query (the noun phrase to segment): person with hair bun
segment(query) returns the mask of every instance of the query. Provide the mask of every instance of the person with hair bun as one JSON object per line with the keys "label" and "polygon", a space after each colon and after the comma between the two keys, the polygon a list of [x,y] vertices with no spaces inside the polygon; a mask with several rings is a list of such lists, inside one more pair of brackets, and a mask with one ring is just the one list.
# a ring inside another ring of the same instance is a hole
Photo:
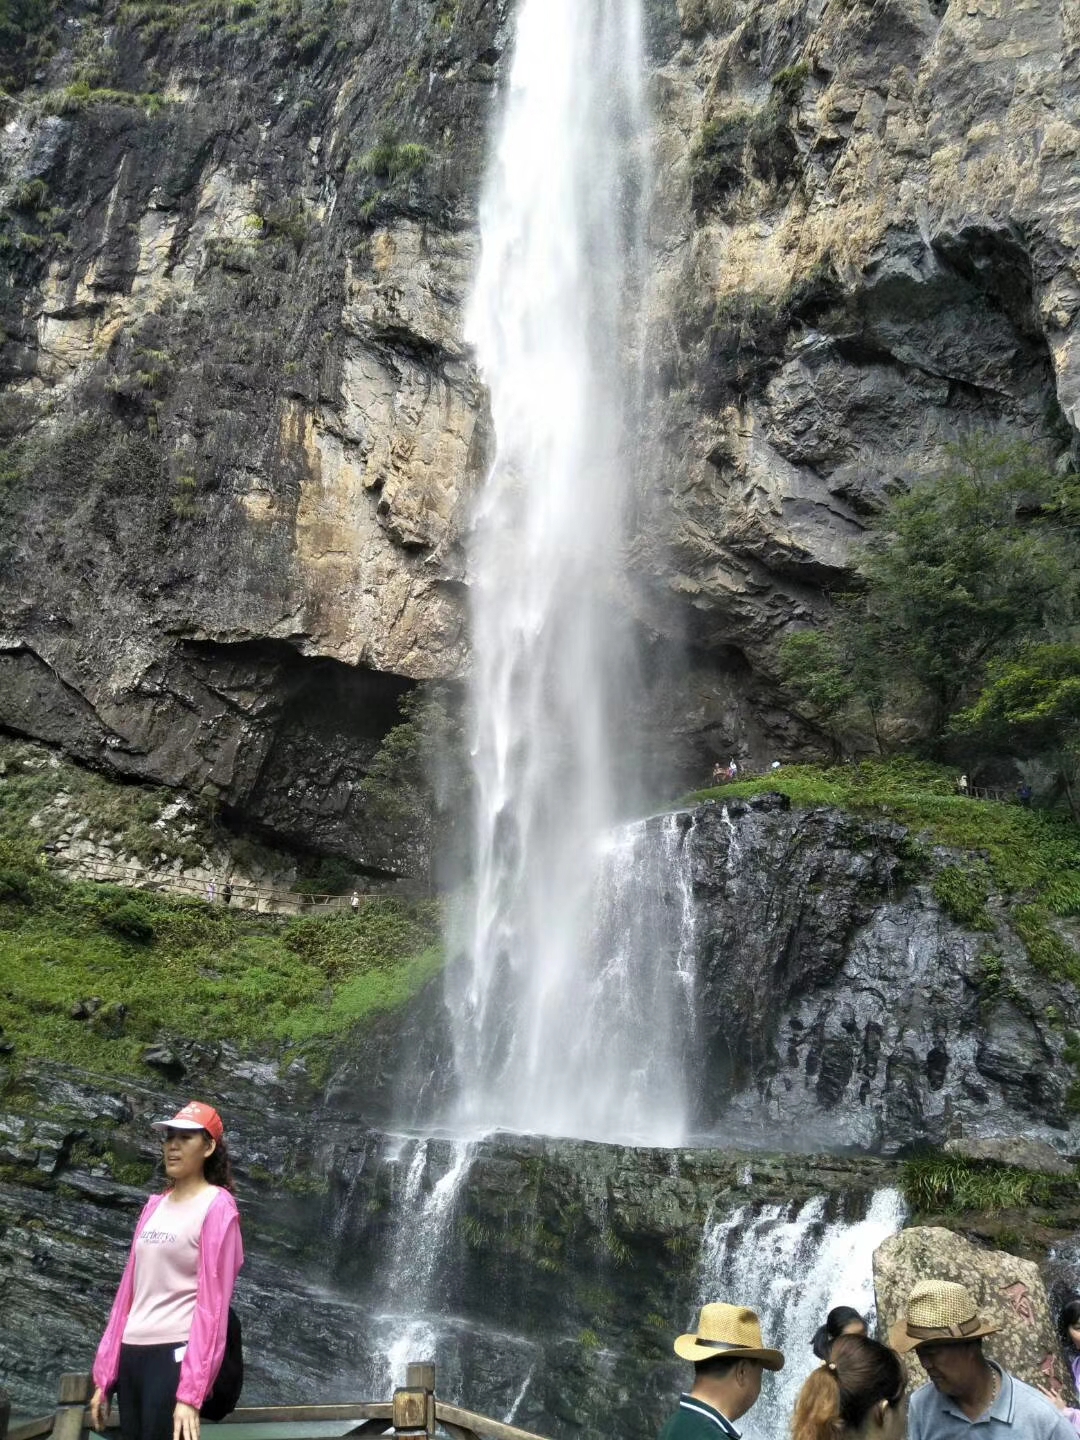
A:
{"label": "person with hair bun", "polygon": [[823,1362],[829,1361],[832,1344],[843,1334],[867,1335],[867,1328],[865,1320],[859,1312],[850,1306],[838,1306],[830,1310],[823,1325],[818,1328],[811,1341],[812,1350],[816,1357]]}
{"label": "person with hair bun", "polygon": [[833,1342],[829,1360],[811,1373],[798,1395],[792,1426],[792,1440],[903,1440],[907,1428],[906,1368],[894,1350],[864,1336],[842,1334]]}
{"label": "person with hair bun", "polygon": [[128,1259],[93,1366],[95,1389],[90,1405],[93,1429],[104,1429],[114,1390],[119,1395],[121,1440],[200,1440],[200,1410],[212,1390],[224,1359],[230,1302],[243,1253],[229,1157],[220,1116],[211,1105],[192,1100],[169,1120],[154,1122],[162,1133],[167,1190],[149,1198],[138,1220]]}

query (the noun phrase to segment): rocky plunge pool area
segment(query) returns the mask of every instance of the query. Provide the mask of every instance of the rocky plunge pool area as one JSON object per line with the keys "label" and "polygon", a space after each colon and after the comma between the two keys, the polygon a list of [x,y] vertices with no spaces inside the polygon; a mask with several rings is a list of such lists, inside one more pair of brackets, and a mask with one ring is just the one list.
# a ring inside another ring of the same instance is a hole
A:
{"label": "rocky plunge pool area", "polygon": [[[774,1330],[796,1290],[807,1321],[838,1283],[865,1305],[870,1299],[870,1251],[903,1220],[895,1162],[867,1157],[792,1157],[703,1149],[671,1151],[503,1136],[468,1143],[363,1131],[350,1114],[290,1094],[272,1075],[221,1054],[213,1077],[229,1117],[248,1258],[235,1296],[245,1335],[246,1404],[387,1397],[406,1360],[438,1356],[440,1394],[474,1409],[547,1434],[596,1433],[610,1421],[633,1436],[651,1435],[684,1377],[670,1345],[702,1300],[727,1279],[750,1286]],[[1,1116],[0,1261],[4,1277],[0,1363],[19,1413],[45,1413],[54,1406],[59,1373],[89,1368],[158,1150],[147,1125],[174,1097],[148,1088],[108,1086],[44,1065],[7,1102]],[[829,1275],[813,1269],[822,1247],[830,1248]]]}
{"label": "rocky plunge pool area", "polygon": [[[905,828],[828,809],[795,812],[778,795],[726,806],[708,802],[686,813],[673,890],[694,897],[698,1024],[686,1044],[703,1080],[694,1094],[693,1139],[680,1149],[491,1134],[465,1142],[433,1123],[452,1098],[443,982],[351,1038],[329,1075],[316,1082],[304,1068],[172,1036],[169,1076],[106,1080],[56,1064],[4,1055],[0,1129],[0,1370],[21,1414],[51,1410],[60,1372],[88,1369],[159,1152],[149,1123],[190,1094],[210,1094],[226,1116],[248,1251],[236,1298],[245,1333],[247,1404],[386,1398],[410,1359],[438,1359],[440,1394],[475,1410],[555,1437],[598,1434],[613,1424],[634,1437],[652,1436],[686,1377],[670,1346],[704,1300],[728,1294],[759,1307],[766,1329],[793,1357],[773,1400],[779,1414],[810,1362],[809,1336],[833,1302],[872,1308],[871,1253],[888,1234],[935,1211],[927,1196],[909,1204],[911,1155],[959,1136],[1043,1134],[1065,1155],[1079,1150],[1065,1093],[1064,1039],[1040,1018],[1071,995],[1033,972],[1003,923],[996,934],[1009,984],[979,988],[983,936],[966,932],[934,902],[932,865],[913,876]],[[1057,1294],[1074,1282],[1072,1177],[1057,1181],[1058,1211],[1002,1199],[995,1213],[946,1215],[946,1223],[982,1242],[1038,1257]],[[909,964],[901,975],[892,961],[901,936]],[[670,848],[670,822],[657,820],[658,845]]]}

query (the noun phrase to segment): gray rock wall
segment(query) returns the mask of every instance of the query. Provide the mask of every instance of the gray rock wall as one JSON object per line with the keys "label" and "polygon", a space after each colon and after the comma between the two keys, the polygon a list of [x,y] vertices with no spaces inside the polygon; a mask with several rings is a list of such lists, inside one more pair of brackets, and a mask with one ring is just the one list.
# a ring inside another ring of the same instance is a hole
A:
{"label": "gray rock wall", "polygon": [[742,1143],[787,1144],[807,1148],[851,1147],[893,1153],[906,1146],[964,1136],[1027,1134],[1074,1154],[1080,1142],[1080,1121],[1070,1097],[1074,1076],[1062,1017],[1077,1013],[1074,987],[1035,972],[1000,900],[993,908],[993,933],[971,933],[947,916],[932,895],[933,872],[957,857],[923,849],[903,825],[823,808],[789,812],[775,795],[754,802],[698,807],[689,837],[699,906],[701,1025],[704,1053],[703,1130]]}
{"label": "gray rock wall", "polygon": [[[0,723],[121,771],[194,787],[211,781],[241,814],[306,843],[386,847],[340,799],[403,685],[464,670],[463,529],[491,447],[484,395],[462,338],[463,308],[476,256],[476,199],[513,21],[507,0],[323,0],[299,31],[261,4],[233,26],[146,22],[111,1],[61,7],[54,57],[23,76],[0,134],[0,447],[6,447],[0,587]],[[689,777],[732,748],[763,761],[815,741],[786,711],[768,670],[771,643],[789,625],[819,613],[884,493],[933,465],[942,444],[974,429],[1008,430],[1068,448],[1077,404],[1075,188],[1077,41],[1067,10],[1045,4],[727,0],[652,0],[648,8],[657,127],[654,283],[647,307],[644,359],[651,395],[627,603],[641,621],[647,697],[636,725],[646,749]],[[331,661],[349,670],[330,684],[343,701],[318,714],[281,696],[321,691]]]}

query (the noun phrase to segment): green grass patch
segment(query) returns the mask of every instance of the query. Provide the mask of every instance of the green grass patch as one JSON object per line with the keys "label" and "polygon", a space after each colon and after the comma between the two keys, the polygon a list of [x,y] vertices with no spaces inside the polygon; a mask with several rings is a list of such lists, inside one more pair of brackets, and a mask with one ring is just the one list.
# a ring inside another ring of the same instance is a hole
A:
{"label": "green grass patch", "polygon": [[1029,809],[1007,803],[966,799],[955,794],[955,770],[943,766],[907,759],[894,760],[828,767],[792,766],[751,780],[695,792],[690,801],[743,799],[769,792],[784,793],[796,807],[834,806],[859,814],[889,817],[905,824],[934,844],[983,853],[996,886],[1017,897],[1028,891],[1056,915],[1080,914],[1080,828],[1065,814]]}
{"label": "green grass patch", "polygon": [[98,106],[109,105],[142,109],[148,114],[157,114],[166,104],[164,97],[156,93],[137,93],[105,88],[91,87],[86,81],[77,81],[60,89],[49,91],[41,99],[41,108],[44,114],[67,116]]}
{"label": "green grass patch", "polygon": [[[15,1044],[15,1059],[48,1058],[106,1075],[139,1074],[146,1045],[172,1035],[231,1041],[245,1047],[279,1053],[289,1043],[324,1056],[330,1043],[373,1015],[404,1004],[440,969],[437,910],[433,903],[409,904],[389,897],[370,900],[356,916],[305,917],[288,921],[212,907],[197,901],[137,895],[117,887],[66,883],[41,870],[24,869],[8,844],[0,843],[0,868],[23,876],[22,892],[0,900],[0,1016],[5,1040]],[[92,999],[89,1018],[74,1019],[73,1008]]]}
{"label": "green grass patch", "polygon": [[915,1212],[925,1214],[945,1214],[966,1211],[993,1211],[1051,1205],[1057,1195],[1075,1193],[1076,1177],[1058,1177],[1038,1174],[1008,1166],[968,1161],[961,1157],[940,1153],[915,1156],[904,1164],[901,1183],[906,1200]]}
{"label": "green grass patch", "polygon": [[947,865],[934,875],[931,886],[933,895],[941,908],[955,920],[969,929],[985,931],[995,928],[985,906],[990,893],[990,879],[985,865],[976,863],[969,866]]}

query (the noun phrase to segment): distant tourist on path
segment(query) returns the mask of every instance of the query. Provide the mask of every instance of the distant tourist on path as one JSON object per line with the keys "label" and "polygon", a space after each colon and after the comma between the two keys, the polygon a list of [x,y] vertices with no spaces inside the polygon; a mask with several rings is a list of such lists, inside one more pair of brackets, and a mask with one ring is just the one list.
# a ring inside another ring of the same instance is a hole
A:
{"label": "distant tourist on path", "polygon": [[222,890],[222,901],[225,906],[230,906],[232,897],[232,888],[231,881],[226,880]]}
{"label": "distant tourist on path", "polygon": [[354,916],[357,915],[360,907],[360,898],[358,892],[354,889],[350,901],[350,907]]}
{"label": "distant tourist on path", "polygon": [[763,1370],[778,1371],[785,1365],[783,1353],[763,1346],[758,1315],[748,1308],[718,1302],[702,1307],[696,1333],[680,1335],[673,1347],[679,1357],[694,1364],[695,1378],[691,1391],[681,1396],[678,1408],[660,1431],[660,1440],[719,1440],[723,1435],[738,1440],[739,1432],[733,1423],[753,1407],[760,1395]]}
{"label": "distant tourist on path", "polygon": [[739,768],[736,760],[733,756],[729,762],[727,774],[729,781],[734,781],[738,778]]}
{"label": "distant tourist on path", "polygon": [[[1059,1313],[1057,1325],[1058,1331],[1069,1366],[1075,1388],[1080,1388],[1080,1300],[1075,1299],[1066,1303]],[[1040,1386],[1040,1390],[1062,1414],[1076,1432],[1080,1434],[1080,1410],[1066,1405],[1060,1396]]]}
{"label": "distant tourist on path", "polygon": [[232,1194],[232,1174],[221,1118],[210,1105],[192,1100],[170,1119],[154,1123],[162,1131],[166,1191],[149,1198],[138,1220],[128,1259],[93,1367],[95,1389],[90,1405],[93,1429],[104,1429],[114,1390],[119,1395],[121,1440],[200,1440],[200,1410],[212,1390],[225,1354],[229,1307],[243,1254],[237,1207]]}
{"label": "distant tourist on path", "polygon": [[216,896],[216,883],[212,880],[207,883],[206,890],[206,900],[208,904],[213,904]]}
{"label": "distant tourist on path", "polygon": [[781,769],[781,762],[778,760],[774,760],[770,766],[770,770],[775,772]]}
{"label": "distant tourist on path", "polygon": [[718,760],[713,767],[712,776],[713,785],[721,785],[728,777],[728,773]]}
{"label": "distant tourist on path", "polygon": [[1016,794],[1019,804],[1026,808],[1030,808],[1033,794],[1031,785],[1025,782],[1018,786]]}
{"label": "distant tourist on path", "polygon": [[823,1325],[818,1328],[810,1342],[813,1352],[818,1359],[826,1363],[829,1359],[832,1345],[842,1335],[867,1335],[867,1327],[864,1317],[856,1310],[849,1306],[839,1306],[830,1310]]}
{"label": "distant tourist on path", "polygon": [[1040,1391],[1013,1376],[983,1354],[982,1340],[1001,1328],[978,1313],[974,1299],[962,1284],[940,1280],[924,1280],[915,1285],[908,1300],[907,1319],[897,1323],[890,1333],[890,1344],[902,1354],[915,1349],[931,1383],[920,1387],[910,1399],[909,1438],[917,1440],[969,1440],[978,1424],[977,1440],[1075,1440],[1075,1432]]}
{"label": "distant tourist on path", "polygon": [[957,794],[967,797],[969,794],[969,783],[967,774],[961,774],[956,785]]}
{"label": "distant tourist on path", "polygon": [[845,1440],[845,1436],[860,1440],[902,1440],[907,1432],[906,1370],[895,1351],[863,1335],[841,1334],[833,1343],[831,1357],[808,1377],[797,1398],[792,1425],[792,1440]]}

